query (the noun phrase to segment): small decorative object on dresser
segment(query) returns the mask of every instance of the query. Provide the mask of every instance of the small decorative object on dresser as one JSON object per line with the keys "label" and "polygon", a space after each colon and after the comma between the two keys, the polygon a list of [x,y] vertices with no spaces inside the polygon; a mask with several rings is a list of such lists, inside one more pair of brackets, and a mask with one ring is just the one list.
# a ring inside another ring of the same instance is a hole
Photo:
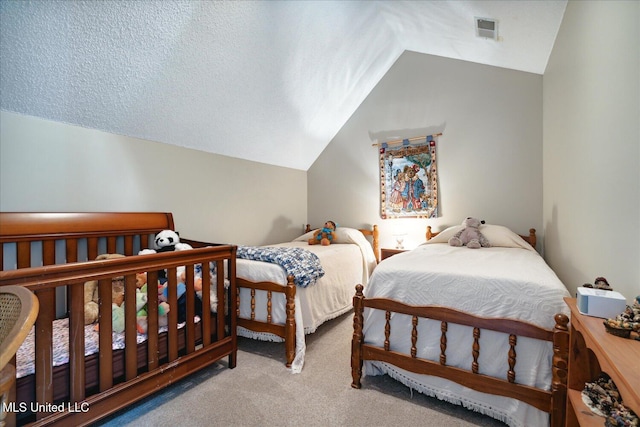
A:
{"label": "small decorative object on dresser", "polygon": [[394,237],[396,241],[396,249],[403,250],[404,248],[403,244],[406,233],[396,233],[395,232]]}
{"label": "small decorative object on dresser", "polygon": [[605,328],[609,333],[626,338],[632,337],[632,331],[636,332],[635,339],[640,340],[640,296],[637,296],[632,306],[628,306],[619,314],[614,317],[616,318],[609,318],[604,321]]}
{"label": "small decorative object on dresser", "polygon": [[598,289],[594,289],[583,287],[578,287],[576,292],[577,300],[577,306],[581,313],[591,316],[605,318],[613,317],[620,313],[625,309],[626,303],[626,298],[621,294],[617,292]]}

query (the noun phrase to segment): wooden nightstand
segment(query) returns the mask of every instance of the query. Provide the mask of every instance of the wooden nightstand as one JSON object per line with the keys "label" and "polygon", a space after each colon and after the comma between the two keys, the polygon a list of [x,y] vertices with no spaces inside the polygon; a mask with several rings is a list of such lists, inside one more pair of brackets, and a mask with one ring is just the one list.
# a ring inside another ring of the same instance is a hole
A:
{"label": "wooden nightstand", "polygon": [[396,254],[406,251],[406,249],[397,249],[385,248],[381,248],[381,261]]}

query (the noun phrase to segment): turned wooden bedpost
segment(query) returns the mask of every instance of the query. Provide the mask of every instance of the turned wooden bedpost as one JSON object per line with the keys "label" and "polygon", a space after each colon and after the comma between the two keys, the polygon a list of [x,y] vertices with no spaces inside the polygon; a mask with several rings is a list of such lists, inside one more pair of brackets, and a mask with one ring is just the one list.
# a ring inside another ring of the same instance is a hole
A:
{"label": "turned wooden bedpost", "polygon": [[567,396],[567,386],[569,347],[569,335],[568,326],[569,320],[566,315],[560,313],[555,315],[555,322],[553,340],[552,380],[551,388],[552,394],[552,410],[550,416],[550,423],[551,427],[555,427],[564,426],[565,408]]}
{"label": "turned wooden bedpost", "polygon": [[431,239],[433,236],[432,229],[430,225],[427,226],[427,227],[425,236],[427,241]]}
{"label": "turned wooden bedpost", "polygon": [[363,326],[363,314],[364,304],[363,285],[359,284],[356,287],[356,293],[353,299],[354,312],[353,325],[352,350],[351,364],[352,370],[352,382],[351,386],[358,389],[361,388],[361,383],[362,367],[363,363],[362,358],[362,352],[363,336],[362,332]]}
{"label": "turned wooden bedpost", "polygon": [[530,228],[529,231],[529,241],[531,245],[535,250],[536,248],[537,242],[536,229],[534,228]]}
{"label": "turned wooden bedpost", "polygon": [[379,232],[377,224],[373,224],[372,235],[372,245],[377,264],[378,263],[380,262],[380,258],[379,237]]}
{"label": "turned wooden bedpost", "polygon": [[286,315],[285,328],[285,342],[286,364],[287,368],[291,366],[295,357],[296,337],[295,306],[296,284],[295,286],[293,274],[287,277],[287,283],[285,293],[286,302],[285,311]]}

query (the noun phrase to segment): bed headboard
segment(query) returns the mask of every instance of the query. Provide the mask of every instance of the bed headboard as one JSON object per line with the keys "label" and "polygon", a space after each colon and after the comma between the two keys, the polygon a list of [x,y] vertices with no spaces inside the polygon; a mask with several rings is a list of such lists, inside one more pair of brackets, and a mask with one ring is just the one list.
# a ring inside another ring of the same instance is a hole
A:
{"label": "bed headboard", "polygon": [[171,213],[155,212],[140,212],[116,213],[108,212],[55,213],[15,212],[0,212],[0,269],[4,269],[5,244],[15,244],[16,268],[31,267],[34,260],[34,266],[57,264],[56,258],[63,256],[63,263],[90,260],[94,259],[101,253],[121,253],[125,255],[135,255],[139,249],[149,248],[149,238],[164,229],[174,230],[174,221]]}
{"label": "bed headboard", "polygon": [[[529,235],[519,235],[535,249],[537,243],[536,228],[529,228]],[[427,241],[439,234],[441,232],[436,232],[432,231],[431,226],[428,224],[425,236]]]}
{"label": "bed headboard", "polygon": [[[358,229],[364,236],[370,238],[372,245],[375,257],[378,264],[380,261],[379,238],[379,232],[378,227],[375,223],[370,229]],[[311,224],[306,224],[304,232],[307,233],[313,230],[310,225]]]}

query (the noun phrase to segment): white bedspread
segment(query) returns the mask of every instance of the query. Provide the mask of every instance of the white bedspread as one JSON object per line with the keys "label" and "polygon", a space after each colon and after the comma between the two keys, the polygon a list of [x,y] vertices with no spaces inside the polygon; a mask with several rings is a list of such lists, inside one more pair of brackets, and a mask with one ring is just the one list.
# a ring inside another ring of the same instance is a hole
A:
{"label": "white bedspread", "polygon": [[[326,246],[308,244],[304,236],[293,241],[269,246],[301,247],[317,254],[326,274],[315,283],[305,288],[297,287],[295,304],[296,336],[296,355],[291,369],[295,374],[302,370],[306,348],[304,335],[312,333],[323,323],[349,311],[352,307],[352,301],[356,284],[367,284],[370,275],[376,265],[372,247],[360,232],[363,240],[352,243],[334,244]],[[236,259],[236,276],[251,281],[267,281],[286,286],[286,274],[283,268],[276,264],[242,259]],[[273,323],[284,324],[286,318],[284,297],[273,298],[272,313]],[[251,317],[250,290],[240,287],[240,318],[247,318]],[[283,341],[279,336],[266,333],[258,333],[242,328],[238,328],[237,335],[251,338],[279,342]],[[256,320],[266,321],[266,291],[256,291]]]}
{"label": "white bedspread", "polygon": [[[550,330],[554,325],[554,315],[561,312],[569,314],[562,297],[570,296],[566,288],[537,252],[531,248],[499,247],[472,249],[464,247],[452,247],[445,243],[426,244],[387,259],[377,267],[365,291],[365,297],[384,297],[415,305],[437,305],[450,307],[484,317],[512,318],[529,322]],[[366,361],[363,372],[366,376],[386,373],[418,391],[473,409],[501,420],[511,426],[539,426],[548,424],[548,414],[513,399],[498,397],[474,391],[440,378],[414,374],[383,363]],[[520,337],[517,346],[516,382],[549,389],[551,380],[552,344]],[[509,344],[507,335],[483,330],[480,339],[480,372],[506,379],[506,361]],[[452,324],[448,330],[447,364],[469,369],[472,361],[471,346],[473,341],[471,328]],[[421,320],[419,327],[418,356],[437,360],[440,350],[439,343],[440,331],[439,322]],[[384,343],[384,312],[368,309],[365,311],[364,328],[365,342],[380,346]],[[391,348],[410,354],[410,333],[395,334],[402,329],[410,331],[412,319],[408,316],[397,314],[391,319]]]}

